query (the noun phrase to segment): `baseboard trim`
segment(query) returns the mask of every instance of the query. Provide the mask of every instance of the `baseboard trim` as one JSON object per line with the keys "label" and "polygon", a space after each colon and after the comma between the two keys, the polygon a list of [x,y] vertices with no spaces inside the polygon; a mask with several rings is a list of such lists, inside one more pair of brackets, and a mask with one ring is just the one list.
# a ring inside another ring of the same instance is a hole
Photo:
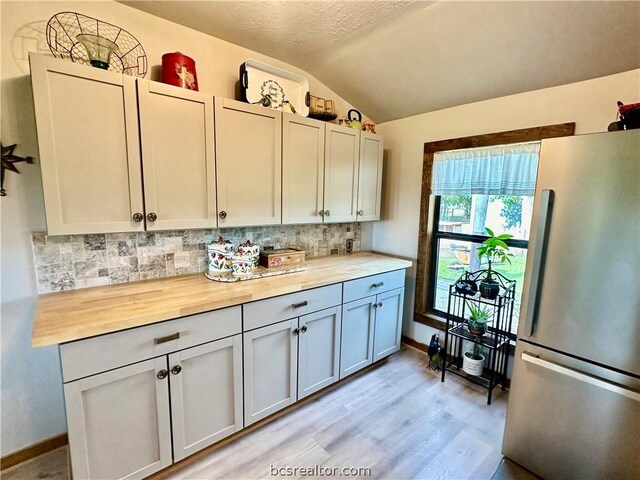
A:
{"label": "baseboard trim", "polygon": [[0,471],[4,470],[39,456],[53,450],[68,444],[68,440],[67,433],[55,436],[12,453],[4,456],[0,458]]}
{"label": "baseboard trim", "polygon": [[401,342],[406,344],[407,345],[424,352],[427,352],[427,345],[417,341],[409,337],[402,335],[401,340]]}

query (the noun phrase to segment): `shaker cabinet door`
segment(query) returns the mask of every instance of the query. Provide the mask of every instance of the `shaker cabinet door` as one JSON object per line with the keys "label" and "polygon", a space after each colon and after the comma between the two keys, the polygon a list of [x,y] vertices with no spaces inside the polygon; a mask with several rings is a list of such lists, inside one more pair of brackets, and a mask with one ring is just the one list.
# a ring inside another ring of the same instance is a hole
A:
{"label": "shaker cabinet door", "polygon": [[244,333],[244,395],[245,427],[263,418],[288,406],[296,401],[297,379],[298,339],[297,333],[298,319],[296,318]]}
{"label": "shaker cabinet door", "polygon": [[216,208],[213,97],[173,86],[138,79],[139,111],[147,230],[159,230],[201,228],[211,228],[216,226]]}
{"label": "shaker cabinet door", "polygon": [[309,119],[293,114],[284,113],[283,118],[282,173],[283,177],[282,194],[283,199],[282,208],[282,224],[298,224],[321,223],[324,197],[324,164],[325,123],[317,120]]}
{"label": "shaker cabinet door", "polygon": [[356,220],[359,150],[359,131],[343,126],[326,124],[325,156],[324,223],[352,222]]}
{"label": "shaker cabinet door", "polygon": [[222,98],[215,98],[215,122],[217,186],[218,198],[218,227],[230,227],[280,224],[282,219],[281,210],[281,173],[282,113],[278,111]]}
{"label": "shaker cabinet door", "polygon": [[48,233],[52,235],[136,231],[144,230],[142,190],[135,79],[130,76],[107,72],[84,65],[40,55],[32,55],[30,59],[33,92]]}
{"label": "shaker cabinet door", "polygon": [[373,362],[377,361],[399,350],[400,346],[402,327],[402,318],[404,299],[404,287],[377,295],[376,302],[376,313],[374,335],[374,349]]}
{"label": "shaker cabinet door", "polygon": [[73,469],[73,477],[79,479],[142,479],[172,464],[168,379],[166,356],[157,358],[145,361],[68,383],[64,387],[70,451]]}
{"label": "shaker cabinet door", "polygon": [[374,304],[376,300],[376,296],[371,296],[342,305],[341,357],[340,362],[340,375],[341,379],[373,363],[373,351],[374,331],[375,309]]}
{"label": "shaker cabinet door", "polygon": [[318,391],[335,382],[339,379],[340,342],[341,322],[341,308],[338,306],[300,317],[298,377],[298,400]]}
{"label": "shaker cabinet door", "polygon": [[378,135],[362,131],[360,134],[360,154],[358,183],[357,220],[362,221],[371,221],[380,219],[383,161],[383,143],[382,138]]}
{"label": "shaker cabinet door", "polygon": [[177,352],[169,355],[169,362],[174,460],[178,461],[213,443],[238,431],[243,428],[242,376],[242,334],[227,338]]}

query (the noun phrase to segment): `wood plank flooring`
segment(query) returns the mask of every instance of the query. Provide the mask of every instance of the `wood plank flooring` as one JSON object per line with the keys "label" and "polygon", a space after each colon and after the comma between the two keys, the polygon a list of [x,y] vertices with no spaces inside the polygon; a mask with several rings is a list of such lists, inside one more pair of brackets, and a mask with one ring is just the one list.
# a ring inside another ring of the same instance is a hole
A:
{"label": "wood plank flooring", "polygon": [[[491,479],[503,458],[500,453],[507,399],[506,393],[496,389],[493,405],[486,405],[486,391],[452,375],[442,384],[437,374],[426,369],[426,354],[405,346],[401,351],[377,368],[225,446],[185,462],[176,470],[159,475],[163,479],[250,479],[269,478],[273,468],[315,467],[360,468],[370,469],[370,476],[364,471],[350,477],[373,479]],[[3,479],[46,478],[57,479],[66,477],[66,450],[60,449],[27,463],[2,472]],[[292,478],[307,478],[299,471]],[[516,474],[499,478],[518,478]]]}

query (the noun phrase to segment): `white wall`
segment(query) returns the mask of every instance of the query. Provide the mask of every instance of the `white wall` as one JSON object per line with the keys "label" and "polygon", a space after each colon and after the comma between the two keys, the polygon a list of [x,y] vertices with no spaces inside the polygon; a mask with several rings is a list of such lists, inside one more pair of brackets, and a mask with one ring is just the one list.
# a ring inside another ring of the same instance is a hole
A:
{"label": "white wall", "polygon": [[[16,155],[36,157],[36,165],[19,164],[20,175],[9,172],[5,182],[8,195],[0,200],[1,237],[1,381],[0,385],[1,419],[0,455],[4,455],[66,431],[59,360],[56,348],[34,349],[29,345],[37,295],[30,236],[31,232],[45,230],[44,214],[37,145],[27,55],[29,51],[49,52],[44,36],[46,23],[53,14],[63,11],[77,11],[125,28],[139,40],[145,49],[151,67],[151,79],[159,79],[162,53],[180,51],[195,59],[200,91],[234,99],[239,65],[250,57],[305,75],[309,78],[311,92],[322,97],[335,99],[339,113],[346,112],[351,106],[324,85],[304,72],[282,62],[111,1],[93,2],[12,2],[3,0],[0,4],[1,40],[1,138],[4,145],[18,143]],[[363,245],[371,245],[371,229],[364,232]]]}
{"label": "white wall", "polygon": [[[373,247],[375,251],[390,253],[416,260],[418,245],[418,228],[424,143],[439,140],[567,122],[576,122],[576,134],[606,131],[608,124],[616,119],[616,100],[631,104],[640,101],[640,69],[587,81],[469,104],[380,124],[377,129],[385,140],[385,177],[383,195],[383,221],[373,224]],[[426,344],[435,330],[413,321],[413,310],[415,279],[415,266],[410,271],[407,286],[403,334]]]}

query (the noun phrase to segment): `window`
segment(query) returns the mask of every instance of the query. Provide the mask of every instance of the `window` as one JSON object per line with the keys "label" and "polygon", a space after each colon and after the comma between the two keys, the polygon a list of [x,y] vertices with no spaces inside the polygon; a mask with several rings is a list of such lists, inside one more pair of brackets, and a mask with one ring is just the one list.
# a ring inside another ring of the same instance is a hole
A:
{"label": "window", "polygon": [[433,233],[431,290],[429,300],[430,310],[437,314],[446,315],[449,286],[457,280],[465,270],[474,271],[485,267],[486,259],[480,264],[476,252],[477,247],[486,239],[485,228],[489,228],[496,233],[510,233],[514,236],[506,242],[514,256],[511,260],[511,264],[494,264],[493,268],[507,277],[516,281],[513,333],[517,331],[517,319],[519,314],[533,200],[532,196],[465,194],[467,195],[441,195],[435,197],[435,209]]}
{"label": "window", "polygon": [[[457,203],[440,199],[440,204],[436,210],[433,194],[440,195],[470,195],[473,204],[473,195],[482,195],[486,193],[475,191],[469,191],[458,194],[454,192],[441,192],[437,194],[432,190],[435,166],[435,156],[442,152],[482,147],[539,141],[543,139],[570,136],[575,132],[575,123],[563,123],[522,129],[431,141],[424,144],[424,150],[418,238],[418,250],[415,281],[414,321],[439,329],[444,329],[444,318],[433,310],[434,290],[433,274],[438,271],[431,268],[436,256],[434,246],[447,241],[451,243],[453,238],[440,238],[438,244],[435,239],[446,233],[466,233],[461,229],[465,222],[456,227],[455,223],[471,216],[470,206],[468,197]],[[456,239],[453,243],[462,245],[470,250],[475,241],[483,242],[484,236],[479,238]],[[499,203],[489,201],[495,210],[503,211]],[[490,192],[485,195],[500,197],[507,194]],[[435,215],[440,215],[444,222],[440,228],[440,219],[434,220]],[[455,255],[450,247],[443,251]],[[444,202],[445,213],[439,213]],[[523,208],[526,208],[526,199],[523,199]],[[491,228],[491,221],[489,217],[487,225]],[[513,240],[528,240],[524,237]],[[519,248],[526,248],[512,246],[511,250]],[[519,292],[523,287],[519,281]],[[515,196],[523,196],[521,192]]]}

